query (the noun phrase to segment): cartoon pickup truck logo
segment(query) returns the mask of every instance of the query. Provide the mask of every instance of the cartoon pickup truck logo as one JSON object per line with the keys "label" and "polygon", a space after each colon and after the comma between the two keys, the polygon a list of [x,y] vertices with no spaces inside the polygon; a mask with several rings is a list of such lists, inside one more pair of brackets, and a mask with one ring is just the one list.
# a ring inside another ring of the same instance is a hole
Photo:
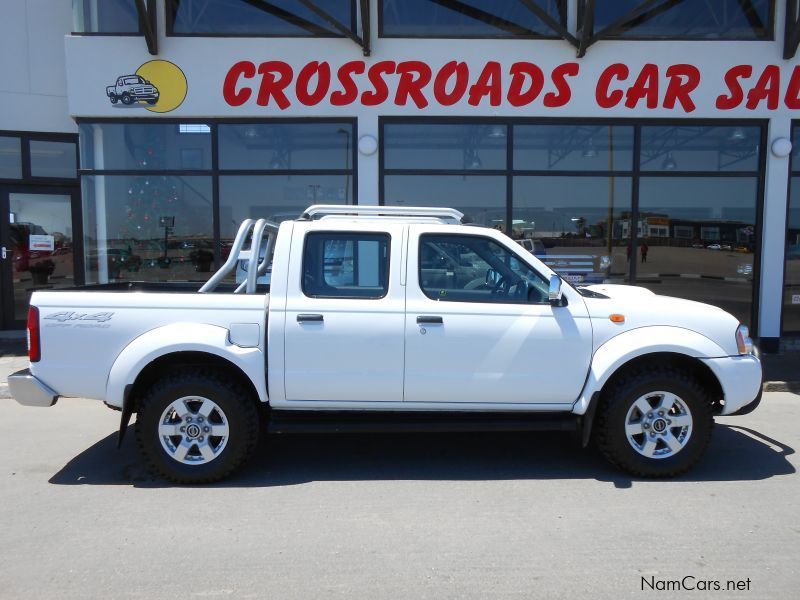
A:
{"label": "cartoon pickup truck logo", "polygon": [[140,76],[135,75],[126,75],[118,77],[115,85],[106,87],[106,92],[112,104],[116,104],[119,101],[126,105],[130,105],[136,101],[145,101],[150,105],[155,105],[158,101],[160,93],[158,89],[147,80]]}

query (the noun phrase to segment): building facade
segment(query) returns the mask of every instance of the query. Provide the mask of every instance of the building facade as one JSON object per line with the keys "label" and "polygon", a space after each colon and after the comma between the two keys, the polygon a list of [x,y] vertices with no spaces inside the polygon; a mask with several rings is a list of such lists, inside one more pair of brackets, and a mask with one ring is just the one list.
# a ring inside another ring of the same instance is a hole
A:
{"label": "building facade", "polygon": [[454,206],[476,225],[501,228],[573,283],[636,283],[661,293],[718,304],[749,325],[767,350],[800,331],[800,152],[800,103],[798,4],[795,0],[643,1],[537,0],[127,0],[14,0],[3,5],[0,101],[0,235],[7,254],[1,271],[3,327],[20,327],[31,289],[126,280],[203,281],[224,258],[240,220],[255,216],[284,221],[314,203]]}

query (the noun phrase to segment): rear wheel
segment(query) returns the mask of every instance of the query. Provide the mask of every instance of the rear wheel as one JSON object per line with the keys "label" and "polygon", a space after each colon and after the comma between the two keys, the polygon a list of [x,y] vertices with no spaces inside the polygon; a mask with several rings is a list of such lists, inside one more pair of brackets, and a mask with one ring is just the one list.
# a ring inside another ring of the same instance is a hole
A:
{"label": "rear wheel", "polygon": [[221,373],[201,371],[197,369],[183,369],[156,382],[140,401],[136,423],[136,434],[140,449],[150,466],[158,474],[177,483],[206,483],[220,480],[232,474],[250,457],[257,443],[259,431],[259,416],[254,399],[240,384]]}
{"label": "rear wheel", "polygon": [[597,418],[596,442],[603,454],[616,465],[634,475],[649,477],[670,477],[686,472],[702,457],[709,443],[713,426],[712,405],[704,388],[685,370],[668,367],[647,367],[628,373],[613,383],[602,398]]}
{"label": "rear wheel", "polygon": [[118,98],[116,94],[113,93],[109,95],[110,102],[113,104],[115,104],[118,102]]}

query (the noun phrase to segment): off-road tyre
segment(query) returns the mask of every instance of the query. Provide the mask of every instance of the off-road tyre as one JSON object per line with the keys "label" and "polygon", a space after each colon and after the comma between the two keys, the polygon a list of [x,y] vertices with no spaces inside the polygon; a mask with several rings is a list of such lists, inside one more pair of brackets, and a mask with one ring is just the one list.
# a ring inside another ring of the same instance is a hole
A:
{"label": "off-road tyre", "polygon": [[121,95],[121,100],[124,105],[128,105],[132,104],[133,100],[133,98],[126,92]]}
{"label": "off-road tyre", "polygon": [[[610,383],[600,399],[594,430],[594,439],[597,447],[608,460],[623,470],[638,477],[661,478],[672,477],[686,472],[700,460],[709,445],[714,424],[711,399],[700,383],[688,372],[680,368],[669,366],[645,366],[626,373]],[[689,411],[691,418],[691,433],[682,448],[670,456],[659,458],[649,458],[639,453],[629,441],[626,431],[626,420],[633,405],[638,399],[654,391],[666,391],[676,395]]]}
{"label": "off-road tyre", "polygon": [[[183,484],[195,484],[210,483],[224,479],[241,467],[251,456],[258,442],[260,415],[255,399],[243,385],[223,372],[196,368],[183,368],[156,381],[144,394],[138,403],[135,431],[139,449],[151,470],[156,474],[173,482]],[[229,432],[224,446],[214,458],[200,464],[185,464],[174,458],[164,448],[159,430],[164,412],[177,400],[186,397],[201,397],[211,400],[223,412],[228,424]]]}
{"label": "off-road tyre", "polygon": [[113,104],[117,104],[118,100],[119,100],[116,94],[110,94],[109,98],[111,103]]}

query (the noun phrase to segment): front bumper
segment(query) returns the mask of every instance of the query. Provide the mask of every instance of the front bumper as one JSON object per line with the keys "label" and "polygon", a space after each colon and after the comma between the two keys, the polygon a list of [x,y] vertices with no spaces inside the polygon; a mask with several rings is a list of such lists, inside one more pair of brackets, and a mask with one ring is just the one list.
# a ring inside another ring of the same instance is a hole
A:
{"label": "front bumper", "polygon": [[[763,375],[760,361],[755,355],[743,355],[706,359],[701,359],[712,370],[721,384],[724,396],[725,403],[721,415],[730,415],[738,412],[743,408],[760,399],[763,382]],[[743,410],[741,414],[746,414]]]}
{"label": "front bumper", "polygon": [[14,373],[8,377],[8,382],[9,390],[13,398],[19,403],[26,406],[47,407],[53,406],[56,402],[58,398],[58,394],[30,373],[30,369],[25,369]]}

